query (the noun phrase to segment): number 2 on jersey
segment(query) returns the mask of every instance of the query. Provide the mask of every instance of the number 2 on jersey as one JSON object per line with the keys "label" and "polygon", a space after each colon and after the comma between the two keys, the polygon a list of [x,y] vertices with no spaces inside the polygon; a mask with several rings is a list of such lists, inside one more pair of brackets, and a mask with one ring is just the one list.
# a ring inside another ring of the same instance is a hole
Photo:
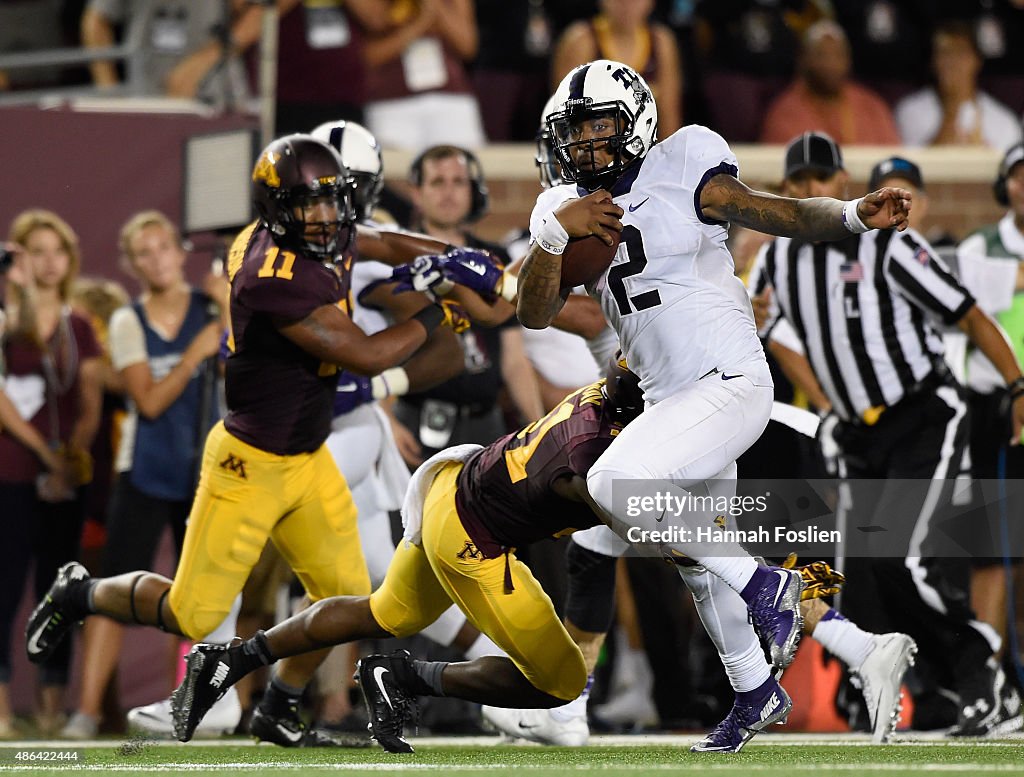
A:
{"label": "number 2 on jersey", "polygon": [[626,291],[624,280],[629,277],[640,275],[648,264],[640,231],[634,225],[624,225],[620,245],[625,245],[626,254],[628,261],[614,266],[608,272],[608,285],[616,302],[620,315],[624,316],[658,306],[662,302],[659,291],[654,289],[631,296]]}
{"label": "number 2 on jersey", "polygon": [[[287,251],[280,251],[279,247],[273,246],[266,251],[264,262],[257,273],[260,278],[275,277],[290,281],[293,277],[292,269],[296,256],[293,252]],[[281,261],[281,265],[275,269],[275,265],[280,255]]]}

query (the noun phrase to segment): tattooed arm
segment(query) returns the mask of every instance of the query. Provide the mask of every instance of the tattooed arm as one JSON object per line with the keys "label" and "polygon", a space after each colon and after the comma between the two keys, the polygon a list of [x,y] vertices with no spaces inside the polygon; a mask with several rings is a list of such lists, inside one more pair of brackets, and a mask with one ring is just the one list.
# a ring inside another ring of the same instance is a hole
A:
{"label": "tattooed arm", "polygon": [[[704,216],[733,223],[770,234],[796,238],[803,241],[831,241],[843,239],[851,234],[844,225],[842,218],[844,201],[822,197],[802,199],[787,198],[753,190],[734,177],[726,174],[720,174],[713,177],[701,190],[700,203]],[[907,228],[912,193],[902,189],[886,187],[863,197],[856,210],[864,224],[875,229],[895,228],[901,231]]]}
{"label": "tattooed arm", "polygon": [[[565,303],[570,289],[561,290],[562,256],[549,253],[535,243],[524,261],[518,275],[518,293],[517,314],[521,324],[529,329],[542,329],[550,325]],[[621,233],[623,226],[619,220],[624,211],[613,203],[610,193],[600,189],[583,197],[570,199],[557,208],[553,215],[569,237],[596,236],[608,245],[614,245],[609,229]]]}
{"label": "tattooed arm", "polygon": [[539,244],[534,244],[523,262],[518,279],[517,315],[521,324],[528,329],[543,329],[550,325],[565,303],[565,298],[561,292],[561,270],[562,256],[550,254],[541,248]]}

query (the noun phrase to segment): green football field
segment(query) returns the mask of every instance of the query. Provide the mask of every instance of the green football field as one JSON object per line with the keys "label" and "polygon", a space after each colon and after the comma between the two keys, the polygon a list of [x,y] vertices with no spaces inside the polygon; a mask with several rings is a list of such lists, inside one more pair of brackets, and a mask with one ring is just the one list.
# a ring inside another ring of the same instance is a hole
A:
{"label": "green football field", "polygon": [[862,737],[849,736],[769,735],[754,739],[740,755],[691,754],[686,750],[693,736],[597,737],[593,746],[577,749],[497,744],[497,739],[480,738],[461,740],[429,738],[414,739],[416,754],[399,756],[385,753],[378,748],[345,750],[288,750],[271,746],[256,746],[242,739],[181,745],[136,739],[123,742],[109,740],[77,745],[77,760],[48,761],[28,760],[35,753],[55,752],[58,757],[69,742],[0,744],[0,772],[27,772],[38,774],[77,771],[93,774],[138,774],[173,773],[231,775],[337,775],[375,773],[408,775],[521,774],[525,777],[598,774],[607,777],[650,774],[700,776],[712,773],[769,775],[847,773],[893,777],[893,773],[1024,774],[1024,740],[950,741],[938,739],[914,739],[883,747],[873,746]]}

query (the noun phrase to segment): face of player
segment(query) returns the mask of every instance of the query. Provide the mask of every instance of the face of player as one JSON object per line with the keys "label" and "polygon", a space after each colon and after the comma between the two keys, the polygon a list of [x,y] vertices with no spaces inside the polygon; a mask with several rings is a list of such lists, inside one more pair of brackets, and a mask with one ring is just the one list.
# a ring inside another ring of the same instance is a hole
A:
{"label": "face of player", "polygon": [[342,208],[339,204],[339,194],[333,193],[318,195],[310,195],[298,198],[292,209],[294,218],[303,225],[303,238],[307,243],[327,248],[336,237],[339,229],[338,222]]}
{"label": "face of player", "polygon": [[57,289],[70,271],[71,258],[57,232],[46,227],[41,227],[30,232],[24,241],[27,256],[32,268],[32,273],[37,288],[50,290]]}
{"label": "face of player", "polygon": [[444,229],[452,229],[464,223],[470,211],[472,203],[472,182],[466,158],[460,154],[440,158],[424,160],[422,166],[421,185],[412,190],[414,203],[421,214],[425,223]]}
{"label": "face of player", "polygon": [[571,144],[568,149],[569,156],[579,171],[584,174],[590,174],[601,170],[616,161],[614,152],[603,139],[613,136],[618,132],[616,116],[610,113],[577,121],[564,128],[555,128],[559,134],[558,141],[560,145]]}
{"label": "face of player", "polygon": [[140,281],[147,290],[158,292],[171,288],[182,282],[184,277],[183,270],[186,254],[173,235],[167,228],[159,224],[151,224],[137,231],[129,240],[130,254],[129,260]]}
{"label": "face of player", "polygon": [[1019,228],[1024,224],[1024,163],[1017,163],[1010,171],[1007,177],[1007,194],[1009,199],[1010,207],[1014,213],[1016,222]]}

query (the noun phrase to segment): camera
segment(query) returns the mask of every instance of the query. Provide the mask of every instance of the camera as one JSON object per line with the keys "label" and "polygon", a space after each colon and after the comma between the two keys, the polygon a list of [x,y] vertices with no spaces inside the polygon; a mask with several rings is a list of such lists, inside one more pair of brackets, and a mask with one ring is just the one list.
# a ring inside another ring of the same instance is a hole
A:
{"label": "camera", "polygon": [[0,273],[4,273],[10,268],[14,260],[14,252],[7,250],[0,246]]}

